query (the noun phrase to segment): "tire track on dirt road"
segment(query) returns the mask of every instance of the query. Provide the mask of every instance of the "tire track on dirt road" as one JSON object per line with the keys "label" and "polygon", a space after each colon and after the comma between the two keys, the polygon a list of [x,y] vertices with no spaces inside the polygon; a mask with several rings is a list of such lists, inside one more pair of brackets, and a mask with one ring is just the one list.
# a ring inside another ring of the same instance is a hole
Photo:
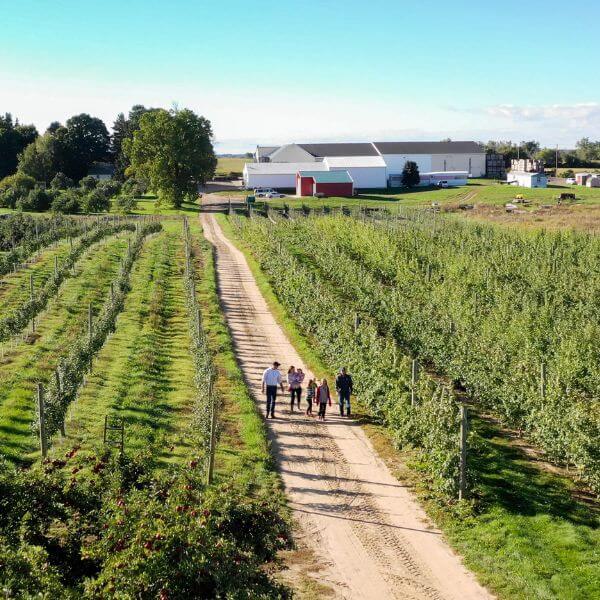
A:
{"label": "tire track on dirt road", "polygon": [[[359,425],[354,421],[331,415],[324,424],[300,413],[290,414],[288,398],[277,398],[276,419],[267,421],[269,435],[291,508],[300,529],[298,533],[313,550],[322,568],[317,575],[318,582],[329,584],[339,598],[458,600],[491,598],[453,553],[418,505],[409,490],[394,478],[374,450]],[[213,215],[203,213],[201,217],[205,235],[214,246],[220,299],[234,342],[236,354],[250,390],[264,414],[264,402],[260,391],[262,371],[276,359],[285,367],[291,364],[305,368],[304,363],[275,320],[259,290],[243,254],[226,238]]]}

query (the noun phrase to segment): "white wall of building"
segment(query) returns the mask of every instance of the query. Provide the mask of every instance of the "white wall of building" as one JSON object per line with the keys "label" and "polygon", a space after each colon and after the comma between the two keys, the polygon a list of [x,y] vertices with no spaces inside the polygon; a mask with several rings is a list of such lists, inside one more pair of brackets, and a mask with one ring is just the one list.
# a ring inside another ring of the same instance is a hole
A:
{"label": "white wall of building", "polygon": [[467,171],[473,177],[481,177],[485,176],[486,170],[486,163],[485,154],[436,154],[431,156],[431,171]]}
{"label": "white wall of building", "polygon": [[386,166],[384,160],[377,155],[372,157],[326,157],[323,162],[331,170],[343,170],[348,172],[353,180],[355,189],[386,188],[387,184]]}
{"label": "white wall of building", "polygon": [[520,187],[533,188],[546,188],[548,180],[544,174],[534,173],[510,172],[507,175],[507,182],[516,182]]}
{"label": "white wall of building", "polygon": [[288,144],[283,146],[282,146],[273,152],[269,157],[270,162],[274,163],[277,162],[291,163],[302,162],[314,162],[316,161],[315,157],[296,144]]}
{"label": "white wall of building", "polygon": [[245,163],[243,171],[243,177],[244,187],[251,189],[259,187],[271,187],[277,189],[295,189],[296,185],[296,174],[300,171],[305,171],[328,170],[326,165],[322,162],[280,163],[268,163]]}
{"label": "white wall of building", "polygon": [[389,154],[381,154],[387,168],[387,176],[401,174],[407,161],[415,162],[418,166],[420,172],[428,172],[433,170],[431,164],[431,155],[411,155]]}

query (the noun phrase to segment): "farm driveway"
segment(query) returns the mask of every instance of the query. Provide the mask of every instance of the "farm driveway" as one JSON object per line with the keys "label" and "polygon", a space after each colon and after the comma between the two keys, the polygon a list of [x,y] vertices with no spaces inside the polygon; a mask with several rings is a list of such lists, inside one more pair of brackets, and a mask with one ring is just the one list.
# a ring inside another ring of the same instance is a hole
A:
{"label": "farm driveway", "polygon": [[[298,413],[290,414],[289,402],[279,397],[275,420],[267,420],[270,437],[291,508],[300,528],[298,534],[313,550],[322,568],[317,575],[320,582],[331,586],[339,598],[387,599],[478,599],[490,597],[449,548],[405,487],[393,477],[378,456],[358,423],[335,416],[335,403],[325,424]],[[234,340],[238,360],[253,394],[264,414],[264,403],[260,388],[262,371],[276,359],[284,366],[306,366],[277,323],[259,290],[244,256],[225,236],[212,214],[203,213],[201,217],[206,238],[215,246],[220,299]]]}

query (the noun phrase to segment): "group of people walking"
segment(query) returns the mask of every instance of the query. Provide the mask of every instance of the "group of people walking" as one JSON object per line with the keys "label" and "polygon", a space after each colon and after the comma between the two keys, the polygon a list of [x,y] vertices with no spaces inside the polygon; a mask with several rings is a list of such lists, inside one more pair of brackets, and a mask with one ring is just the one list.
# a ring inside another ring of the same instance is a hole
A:
{"label": "group of people walking", "polygon": [[[318,410],[318,420],[325,420],[327,405],[332,406],[330,386],[326,378],[319,380],[310,377],[306,386],[306,415],[313,416],[313,407]],[[262,379],[262,391],[266,396],[266,418],[275,418],[275,407],[278,390],[285,394],[284,378],[279,369],[280,363],[275,361],[272,366],[264,371]],[[353,380],[345,367],[342,367],[335,380],[335,390],[337,394],[340,416],[351,416],[351,396],[353,392]],[[287,387],[290,397],[290,409],[293,414],[295,406],[301,411],[301,401],[305,376],[303,369],[290,366],[288,370],[286,379]]]}

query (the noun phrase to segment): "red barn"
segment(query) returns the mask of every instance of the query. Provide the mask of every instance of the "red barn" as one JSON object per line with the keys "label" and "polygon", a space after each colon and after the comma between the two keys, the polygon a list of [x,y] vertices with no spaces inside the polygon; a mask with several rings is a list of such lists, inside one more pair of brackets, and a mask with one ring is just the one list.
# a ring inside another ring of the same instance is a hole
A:
{"label": "red barn", "polygon": [[334,171],[298,171],[296,179],[296,194],[299,196],[313,196],[316,194],[322,194],[325,196],[338,196],[349,197],[353,196],[354,186],[353,180],[347,170],[336,170]]}

